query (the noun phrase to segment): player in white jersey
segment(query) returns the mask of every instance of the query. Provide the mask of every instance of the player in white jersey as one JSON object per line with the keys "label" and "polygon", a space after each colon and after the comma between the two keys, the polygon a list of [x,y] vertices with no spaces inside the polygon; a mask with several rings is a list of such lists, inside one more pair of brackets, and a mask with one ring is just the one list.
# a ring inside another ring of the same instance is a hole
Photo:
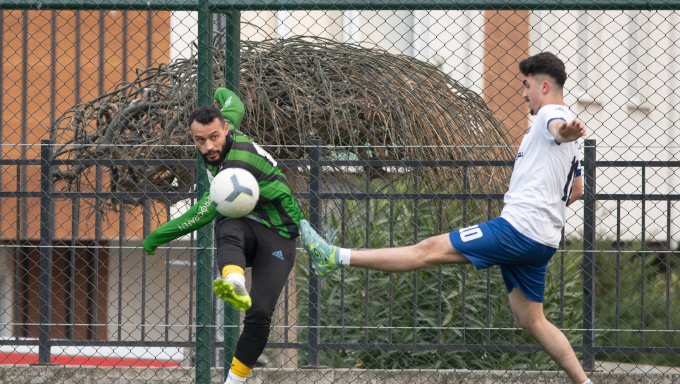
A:
{"label": "player in white jersey", "polygon": [[323,275],[337,268],[357,267],[390,272],[403,272],[445,264],[473,264],[477,270],[496,265],[500,266],[509,296],[513,314],[524,331],[532,335],[567,374],[574,384],[590,383],[567,339],[562,332],[545,318],[542,305],[547,264],[557,248],[565,221],[566,207],[583,195],[580,166],[580,146],[577,141],[585,135],[585,127],[581,121],[575,120],[563,104],[563,87],[567,77],[563,62],[552,53],[542,53],[523,60],[519,66],[524,78],[523,96],[528,103],[530,114],[537,116],[523,139],[518,152],[501,216],[488,222],[429,238],[413,246],[367,250],[350,250],[330,245],[313,230],[305,220],[301,221],[302,239],[318,274]]}

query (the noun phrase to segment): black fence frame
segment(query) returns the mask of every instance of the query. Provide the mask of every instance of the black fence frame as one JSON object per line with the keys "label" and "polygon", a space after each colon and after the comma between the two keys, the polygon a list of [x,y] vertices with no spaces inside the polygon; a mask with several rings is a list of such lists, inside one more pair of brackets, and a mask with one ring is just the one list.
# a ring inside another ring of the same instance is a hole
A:
{"label": "black fence frame", "polygon": [[[448,160],[442,161],[322,160],[323,141],[314,140],[311,144],[309,160],[279,160],[280,164],[291,166],[308,166],[310,170],[309,191],[295,194],[299,198],[310,200],[309,221],[315,227],[320,230],[322,218],[321,211],[324,200],[370,200],[374,199],[425,200],[502,200],[503,194],[468,193],[465,178],[467,167],[492,166],[512,167],[515,161],[468,161]],[[53,167],[60,165],[89,165],[97,167],[98,176],[102,176],[100,166],[129,165],[151,165],[168,164],[197,165],[197,160],[65,160],[53,158],[52,140],[42,140],[40,159],[24,160],[0,159],[0,166],[17,166],[17,191],[0,192],[0,198],[39,198],[41,206],[39,300],[39,340],[20,339],[17,332],[12,340],[0,340],[0,345],[39,345],[39,364],[50,364],[50,346],[124,346],[195,347],[195,342],[191,340],[176,342],[166,341],[145,341],[143,332],[141,341],[127,341],[117,340],[96,340],[80,341],[64,339],[51,339],[51,318],[52,308],[50,287],[52,283],[52,245],[54,230],[54,199],[76,199],[81,198],[116,199],[133,198],[144,199],[150,203],[151,199],[168,198],[195,199],[197,194],[192,191],[187,193],[101,192],[101,183],[97,181],[96,192],[54,192]],[[585,140],[583,169],[584,179],[583,308],[582,345],[574,346],[575,351],[583,353],[583,366],[591,372],[595,367],[594,355],[599,352],[614,353],[680,353],[680,347],[646,347],[643,340],[641,345],[636,347],[621,347],[617,341],[614,346],[595,346],[595,305],[596,207],[597,201],[616,201],[619,215],[621,201],[642,201],[642,243],[644,249],[645,201],[668,201],[668,219],[670,225],[671,202],[680,200],[680,194],[645,194],[646,172],[647,167],[680,167],[680,161],[597,161],[595,140]],[[382,166],[417,167],[461,167],[464,171],[464,192],[444,194],[422,194],[417,192],[417,177],[414,192],[409,194],[372,193],[368,190],[361,193],[321,193],[322,169],[326,166],[348,166],[368,168]],[[319,366],[319,354],[321,350],[398,350],[495,351],[542,351],[540,345],[512,344],[424,344],[415,342],[403,344],[385,343],[321,343],[320,280],[316,273],[310,273],[309,284],[308,342],[275,342],[267,344],[267,348],[284,348],[307,349],[310,366]],[[597,194],[597,168],[642,168],[642,194]],[[40,191],[23,191],[21,166],[40,165]],[[144,235],[149,234],[150,220],[147,213],[144,219]],[[97,218],[97,233],[101,236],[101,218]],[[212,348],[219,348],[224,346],[213,338]],[[667,316],[670,316],[669,301],[670,293],[667,291]],[[21,215],[17,215],[18,227],[22,226]],[[617,243],[620,239],[620,227],[617,227]],[[122,222],[120,236],[125,236]],[[641,304],[644,309],[644,289]],[[641,332],[645,325],[641,321]]]}

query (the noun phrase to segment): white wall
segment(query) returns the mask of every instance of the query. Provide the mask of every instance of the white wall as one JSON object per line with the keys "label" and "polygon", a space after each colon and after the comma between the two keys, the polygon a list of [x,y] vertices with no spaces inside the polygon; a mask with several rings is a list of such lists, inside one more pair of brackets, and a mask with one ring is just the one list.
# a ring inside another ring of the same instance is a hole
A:
{"label": "white wall", "polygon": [[11,337],[13,327],[11,324],[13,321],[14,308],[13,303],[14,300],[12,287],[14,283],[13,274],[11,267],[13,265],[12,256],[15,248],[7,248],[0,245],[0,263],[3,267],[0,268],[0,337]]}
{"label": "white wall", "polygon": [[[157,250],[156,255],[143,256],[144,252],[139,241],[124,242],[119,254],[118,241],[111,241],[109,252],[109,272],[108,285],[107,328],[109,340],[118,340],[118,324],[122,325],[121,332],[122,340],[141,340],[142,307],[145,311],[145,336],[147,341],[165,341],[165,329],[169,330],[169,341],[188,341],[189,333],[194,331],[190,325],[189,310],[193,310],[192,323],[196,324],[195,297],[196,277],[193,275],[193,290],[190,283],[191,276],[189,266],[190,254],[186,249],[189,245],[189,241],[177,241],[169,243],[178,248],[168,251],[162,248]],[[119,323],[118,316],[119,307],[118,298],[119,281],[122,281],[121,310],[122,317]],[[166,287],[166,265],[169,278],[169,291]],[[144,289],[142,277],[144,271],[146,275],[146,285]],[[143,269],[142,257],[146,257],[146,268]],[[142,292],[145,292],[145,306],[142,305]],[[166,292],[169,293],[169,307],[166,303]],[[166,327],[162,324],[178,324],[178,326]],[[166,308],[169,308],[169,316],[166,321]],[[118,279],[122,267],[122,280]]]}
{"label": "white wall", "polygon": [[[680,68],[678,64],[678,13],[669,11],[658,12],[638,11],[555,12],[539,11],[532,14],[531,55],[543,51],[552,51],[565,60],[569,79],[565,87],[565,101],[577,117],[585,122],[589,130],[588,138],[597,140],[599,160],[678,160],[678,131],[676,125],[678,118],[677,78]],[[641,168],[610,168],[597,170],[598,193],[642,193]],[[667,202],[646,202],[646,241],[667,241]],[[677,193],[678,177],[676,168],[646,169],[645,192],[653,194]],[[622,204],[621,235],[624,240],[641,239],[642,206],[640,202],[627,202]],[[602,202],[598,214],[598,232],[603,238],[616,239],[616,202]],[[575,208],[567,229],[568,233],[581,227],[581,204]],[[671,220],[675,222],[680,205],[672,204]],[[677,228],[672,224],[671,236],[678,240]]]}

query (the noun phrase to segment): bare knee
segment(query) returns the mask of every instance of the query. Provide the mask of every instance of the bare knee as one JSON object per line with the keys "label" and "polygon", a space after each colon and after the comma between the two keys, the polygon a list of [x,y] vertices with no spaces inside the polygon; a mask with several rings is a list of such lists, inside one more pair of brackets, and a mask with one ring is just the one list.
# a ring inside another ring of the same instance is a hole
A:
{"label": "bare knee", "polygon": [[532,336],[536,335],[540,330],[542,328],[549,324],[547,320],[544,316],[523,316],[520,314],[515,313],[515,318],[518,324],[523,331]]}
{"label": "bare knee", "polygon": [[423,267],[429,267],[436,266],[442,264],[442,258],[441,251],[438,249],[439,245],[435,237],[431,237],[417,243],[414,247],[419,259],[423,264]]}

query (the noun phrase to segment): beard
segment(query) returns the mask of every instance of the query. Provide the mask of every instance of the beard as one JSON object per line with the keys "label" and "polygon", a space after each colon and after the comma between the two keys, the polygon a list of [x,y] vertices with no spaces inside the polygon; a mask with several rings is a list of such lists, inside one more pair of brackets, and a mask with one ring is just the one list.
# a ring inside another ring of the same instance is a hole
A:
{"label": "beard", "polygon": [[213,153],[217,152],[218,151],[213,151],[206,153],[201,153],[201,155],[205,163],[205,164],[213,166],[218,166],[222,164],[226,156],[227,148],[227,142],[225,139],[225,143],[222,148],[219,152],[219,156],[217,160],[212,161],[207,158],[207,155]]}

